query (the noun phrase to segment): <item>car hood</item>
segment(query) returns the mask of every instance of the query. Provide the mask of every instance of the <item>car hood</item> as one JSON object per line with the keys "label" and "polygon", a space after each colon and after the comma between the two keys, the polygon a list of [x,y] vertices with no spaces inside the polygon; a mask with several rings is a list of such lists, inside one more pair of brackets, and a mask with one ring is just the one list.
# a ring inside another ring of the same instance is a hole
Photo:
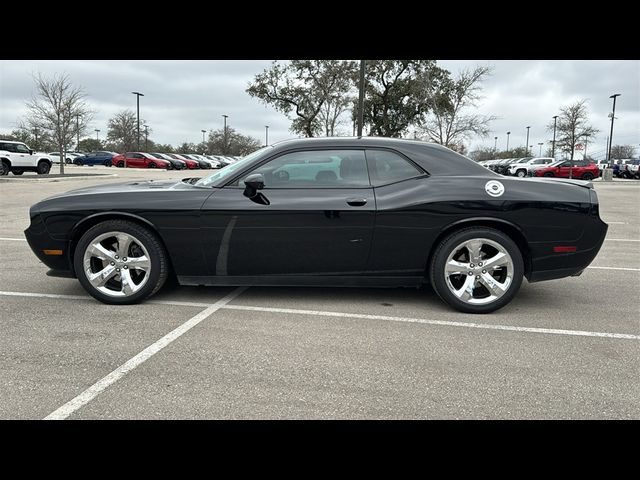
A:
{"label": "car hood", "polygon": [[147,181],[132,181],[106,184],[102,185],[92,186],[76,189],[47,198],[48,199],[83,195],[120,193],[136,191],[139,192],[152,192],[160,190],[181,190],[195,188],[192,184],[187,183],[180,180],[165,180],[161,181],[149,180]]}

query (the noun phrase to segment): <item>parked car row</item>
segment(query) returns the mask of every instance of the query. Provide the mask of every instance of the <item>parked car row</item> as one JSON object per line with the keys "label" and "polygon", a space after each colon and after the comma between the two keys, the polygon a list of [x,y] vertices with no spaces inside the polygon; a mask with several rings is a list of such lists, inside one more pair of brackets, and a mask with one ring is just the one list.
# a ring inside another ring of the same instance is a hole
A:
{"label": "parked car row", "polygon": [[221,168],[235,162],[239,157],[212,155],[163,153],[157,152],[126,152],[122,154],[108,151],[98,151],[77,156],[71,161],[76,165],[98,165],[122,167],[142,168],[181,169],[202,169]]}
{"label": "parked car row", "polygon": [[521,177],[525,177],[529,175],[529,172],[536,168],[550,164],[555,160],[550,157],[522,157],[520,158],[499,159],[477,162],[481,165],[497,173],[504,175],[511,175]]}

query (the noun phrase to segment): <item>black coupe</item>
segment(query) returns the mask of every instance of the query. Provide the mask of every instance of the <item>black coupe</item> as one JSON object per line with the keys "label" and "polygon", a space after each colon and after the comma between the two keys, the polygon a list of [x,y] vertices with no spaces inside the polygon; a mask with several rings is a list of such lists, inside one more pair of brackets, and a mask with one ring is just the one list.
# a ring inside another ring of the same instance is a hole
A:
{"label": "black coupe", "polygon": [[396,286],[415,287],[428,282],[445,302],[463,312],[486,313],[505,306],[517,292],[524,276],[531,282],[579,275],[597,255],[609,227],[599,218],[598,198],[590,182],[559,179],[526,179],[503,177],[442,146],[411,140],[354,137],[289,140],[264,148],[202,179],[186,178],[181,181],[136,181],[79,189],[41,201],[30,209],[31,223],[25,233],[32,250],[50,268],[49,275],[76,277],[91,295],[104,303],[127,304],[138,302],[157,292],[170,274],[184,285],[364,286]]}

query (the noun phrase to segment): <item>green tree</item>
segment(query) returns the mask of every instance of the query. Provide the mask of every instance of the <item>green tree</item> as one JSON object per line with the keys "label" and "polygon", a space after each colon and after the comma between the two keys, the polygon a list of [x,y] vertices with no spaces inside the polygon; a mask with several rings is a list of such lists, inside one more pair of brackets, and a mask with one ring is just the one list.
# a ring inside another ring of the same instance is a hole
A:
{"label": "green tree", "polygon": [[470,108],[474,108],[480,97],[481,82],[492,72],[489,67],[479,66],[473,69],[464,69],[454,79],[448,74],[435,76],[425,96],[425,101],[431,101],[432,105],[431,112],[427,115],[426,120],[422,126],[422,130],[430,141],[449,147],[471,137],[486,137],[489,133],[489,124],[498,117],[468,112]]}
{"label": "green tree", "polygon": [[[593,138],[599,131],[588,124],[588,112],[585,104],[587,100],[580,100],[568,106],[561,108],[557,121],[556,149],[568,155],[571,160],[574,160],[575,146],[580,140],[586,136]],[[554,128],[553,121],[546,126],[548,131],[553,132]]]}
{"label": "green tree", "polygon": [[523,158],[531,155],[527,151],[526,147],[522,146],[518,147],[508,150],[498,152],[495,158],[499,159],[516,158]]}
{"label": "green tree", "polygon": [[184,142],[177,147],[176,148],[176,152],[181,153],[189,154],[190,153],[199,153],[199,150],[197,144],[189,142]]}
{"label": "green tree", "polygon": [[[363,118],[364,124],[368,126],[370,135],[392,137],[401,137],[407,132],[410,126],[422,124],[426,114],[431,107],[430,91],[435,80],[448,72],[439,68],[434,60],[370,60],[366,62],[365,71]],[[353,73],[353,80],[357,81],[358,73]]]}
{"label": "green tree", "polygon": [[102,141],[93,138],[87,137],[88,138],[81,139],[79,143],[79,151],[86,152],[90,152],[99,151],[103,149]]}
{"label": "green tree", "polygon": [[158,144],[160,143],[154,145],[156,146],[154,147],[156,152],[165,153],[174,153],[175,151],[172,145],[168,144]]}
{"label": "green tree", "polygon": [[[30,128],[36,128],[40,131],[48,134],[54,142],[61,159],[72,142],[76,132],[84,129],[92,117],[92,112],[88,107],[85,101],[86,96],[82,88],[74,86],[67,74],[56,74],[50,77],[46,77],[38,73],[34,78],[36,92],[26,104],[29,112],[27,122]],[[64,162],[60,162],[60,173],[64,174]]]}
{"label": "green tree", "polygon": [[[108,122],[107,142],[109,143],[110,147],[119,152],[134,151],[138,148],[137,131],[137,118],[135,113],[129,109],[125,109],[115,114]],[[140,137],[139,141],[141,148],[144,148],[144,128],[140,128]],[[141,126],[147,122],[142,119],[140,119]]]}
{"label": "green tree", "polygon": [[209,132],[206,151],[216,155],[221,155],[244,156],[258,149],[262,146],[261,142],[256,138],[238,133],[234,128],[227,127],[227,142],[225,146],[225,136],[224,128]]}
{"label": "green tree", "polygon": [[492,146],[491,148],[485,147],[480,147],[469,153],[469,157],[476,161],[481,161],[490,160],[498,158],[496,150]]}
{"label": "green tree", "polygon": [[333,132],[339,117],[345,108],[353,86],[350,80],[356,69],[356,62],[332,60],[294,60],[287,63],[273,62],[271,66],[255,77],[246,90],[249,95],[285,114],[292,122],[290,129],[294,133],[310,137],[319,135],[322,131]]}

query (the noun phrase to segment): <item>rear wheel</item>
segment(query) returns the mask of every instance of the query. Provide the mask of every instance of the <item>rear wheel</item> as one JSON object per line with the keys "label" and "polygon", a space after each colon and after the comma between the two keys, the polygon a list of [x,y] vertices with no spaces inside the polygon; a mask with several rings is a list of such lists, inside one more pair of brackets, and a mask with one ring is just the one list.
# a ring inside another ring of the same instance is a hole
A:
{"label": "rear wheel", "polygon": [[6,175],[8,174],[10,169],[9,164],[5,161],[0,161],[0,176],[2,175]]}
{"label": "rear wheel", "polygon": [[587,172],[582,175],[582,179],[588,181],[593,179],[594,178],[593,174]]}
{"label": "rear wheel", "polygon": [[470,227],[456,232],[444,239],[436,248],[429,270],[431,284],[440,298],[457,310],[468,313],[488,313],[503,307],[511,301],[521,286],[524,273],[524,264],[520,250],[513,240],[501,231],[486,227]]}
{"label": "rear wheel", "polygon": [[103,165],[107,167],[111,167],[112,165],[112,164],[111,160],[105,160],[104,164]]}
{"label": "rear wheel", "polygon": [[113,304],[130,304],[139,302],[152,295],[162,287],[168,275],[168,260],[166,252],[159,239],[152,231],[138,224],[124,220],[109,220],[92,227],[81,237],[74,254],[74,267],[79,281],[89,294],[104,303]]}
{"label": "rear wheel", "polygon": [[40,161],[37,166],[37,173],[40,174],[48,174],[52,165],[49,162],[45,161]]}

